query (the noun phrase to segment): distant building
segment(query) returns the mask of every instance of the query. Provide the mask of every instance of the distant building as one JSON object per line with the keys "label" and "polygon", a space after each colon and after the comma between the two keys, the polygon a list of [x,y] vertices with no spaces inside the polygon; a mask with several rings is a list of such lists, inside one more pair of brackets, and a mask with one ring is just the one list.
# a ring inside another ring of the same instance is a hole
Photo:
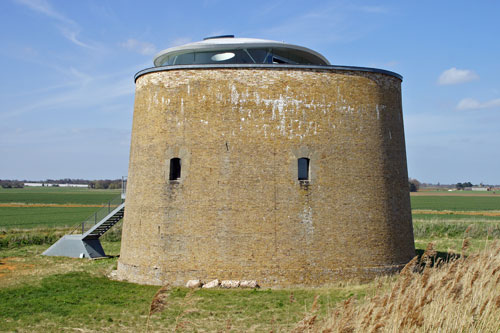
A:
{"label": "distant building", "polygon": [[83,188],[87,188],[90,186],[87,184],[63,184],[43,183],[24,183],[24,186],[27,187],[74,187]]}
{"label": "distant building", "polygon": [[59,187],[74,187],[83,188],[87,188],[90,186],[87,184],[58,184]]}
{"label": "distant building", "polygon": [[490,191],[491,189],[490,187],[480,186],[476,186],[474,187],[464,187],[464,191]]}
{"label": "distant building", "polygon": [[490,191],[490,187],[472,187],[471,190],[474,191]]}

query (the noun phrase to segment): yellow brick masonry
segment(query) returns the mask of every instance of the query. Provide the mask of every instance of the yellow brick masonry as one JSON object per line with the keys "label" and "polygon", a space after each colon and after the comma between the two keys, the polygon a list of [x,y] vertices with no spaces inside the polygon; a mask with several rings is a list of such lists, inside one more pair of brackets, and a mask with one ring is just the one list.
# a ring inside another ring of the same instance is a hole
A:
{"label": "yellow brick masonry", "polygon": [[[264,287],[319,286],[350,278],[369,279],[376,275],[397,270],[415,255],[407,180],[407,171],[401,101],[401,80],[388,74],[334,69],[278,68],[224,68],[167,70],[146,74],[137,78],[125,217],[120,258],[117,273],[119,278],[139,283],[184,285],[189,279],[256,280]],[[297,158],[310,158],[310,182],[302,185],[297,179]],[[181,158],[181,179],[169,181],[170,158]]]}

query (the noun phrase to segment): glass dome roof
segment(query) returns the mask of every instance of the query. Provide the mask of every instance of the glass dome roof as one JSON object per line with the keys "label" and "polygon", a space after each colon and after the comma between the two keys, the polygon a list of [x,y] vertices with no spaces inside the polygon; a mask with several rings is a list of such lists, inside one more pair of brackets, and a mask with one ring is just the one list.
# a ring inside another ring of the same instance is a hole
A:
{"label": "glass dome roof", "polygon": [[163,50],[154,57],[154,64],[156,67],[176,65],[203,64],[281,64],[304,65],[330,65],[329,61],[319,53],[304,47],[277,41],[248,38],[235,38],[229,34],[224,36],[212,37],[206,38],[202,41],[187,44]]}

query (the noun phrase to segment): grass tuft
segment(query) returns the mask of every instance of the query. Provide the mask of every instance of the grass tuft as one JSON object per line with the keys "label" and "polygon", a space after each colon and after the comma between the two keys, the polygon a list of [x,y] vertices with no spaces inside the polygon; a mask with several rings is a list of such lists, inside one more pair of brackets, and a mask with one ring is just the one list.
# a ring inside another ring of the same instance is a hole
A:
{"label": "grass tuft", "polygon": [[[449,262],[439,265],[432,265],[428,258],[421,258],[418,262],[413,260],[406,266],[397,280],[390,283],[390,289],[363,301],[355,301],[353,305],[338,306],[328,318],[302,331],[323,332],[345,332],[347,327],[351,332],[391,332],[396,329],[407,332],[477,332],[498,332],[500,320],[500,288],[494,281],[500,281],[500,271],[495,269],[500,266],[500,257],[493,255],[500,251],[500,246],[494,245],[467,258],[463,256],[451,258]],[[424,268],[415,270],[419,266]]]}

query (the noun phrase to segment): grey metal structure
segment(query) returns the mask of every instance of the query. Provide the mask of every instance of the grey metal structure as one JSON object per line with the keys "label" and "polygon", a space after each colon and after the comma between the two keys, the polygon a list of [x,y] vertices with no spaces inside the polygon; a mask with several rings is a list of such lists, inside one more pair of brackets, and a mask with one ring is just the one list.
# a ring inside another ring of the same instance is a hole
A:
{"label": "grey metal structure", "polygon": [[125,201],[126,180],[122,178],[122,191],[120,195],[110,201],[103,207],[92,215],[86,220],[79,224],[73,232],[77,230],[81,230],[81,234],[69,234],[64,236],[46,250],[42,255],[51,256],[62,256],[78,258],[96,258],[107,257],[99,240],[101,236],[120,221],[124,217]]}
{"label": "grey metal structure", "polygon": [[45,251],[42,255],[53,256],[62,256],[78,258],[93,258],[106,257],[106,255],[99,240],[100,237],[123,218],[125,207],[125,202],[124,202],[113,210],[98,223],[93,226],[83,234],[65,235]]}

